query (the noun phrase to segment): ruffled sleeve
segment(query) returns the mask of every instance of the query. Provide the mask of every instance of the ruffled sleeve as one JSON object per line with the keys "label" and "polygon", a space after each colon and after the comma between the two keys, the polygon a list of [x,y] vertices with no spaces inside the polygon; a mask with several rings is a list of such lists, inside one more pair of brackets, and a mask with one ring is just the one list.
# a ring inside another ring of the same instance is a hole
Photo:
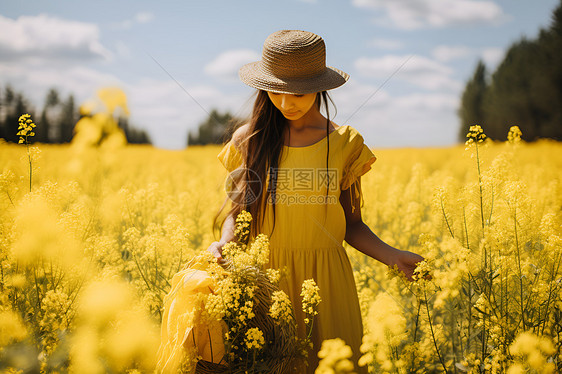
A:
{"label": "ruffled sleeve", "polygon": [[231,139],[228,143],[227,142],[219,153],[217,157],[227,170],[231,172],[239,167],[243,164],[243,159],[242,155],[236,147]]}
{"label": "ruffled sleeve", "polygon": [[351,188],[352,212],[356,209],[355,200],[359,197],[360,206],[363,206],[363,199],[361,189],[359,185],[355,183],[359,177],[363,175],[371,169],[371,165],[376,161],[376,157],[367,145],[364,144],[364,139],[357,131],[353,130],[350,134],[349,138],[344,150],[345,162],[342,176],[341,189],[342,191]]}

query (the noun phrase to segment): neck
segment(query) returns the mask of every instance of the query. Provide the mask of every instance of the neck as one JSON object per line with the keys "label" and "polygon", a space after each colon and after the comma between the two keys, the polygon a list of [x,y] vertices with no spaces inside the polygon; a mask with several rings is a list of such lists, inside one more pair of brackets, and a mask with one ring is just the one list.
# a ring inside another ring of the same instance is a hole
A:
{"label": "neck", "polygon": [[326,118],[320,113],[316,107],[312,107],[306,114],[300,118],[296,120],[287,120],[291,131],[296,131],[296,132],[314,128],[315,129],[321,128],[325,128],[326,122]]}

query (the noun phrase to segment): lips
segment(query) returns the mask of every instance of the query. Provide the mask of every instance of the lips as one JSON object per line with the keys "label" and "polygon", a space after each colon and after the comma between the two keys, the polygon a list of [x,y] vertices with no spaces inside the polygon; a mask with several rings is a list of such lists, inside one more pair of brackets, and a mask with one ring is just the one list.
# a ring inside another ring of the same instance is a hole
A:
{"label": "lips", "polygon": [[285,112],[285,115],[290,116],[297,114],[297,112],[289,113],[290,112]]}

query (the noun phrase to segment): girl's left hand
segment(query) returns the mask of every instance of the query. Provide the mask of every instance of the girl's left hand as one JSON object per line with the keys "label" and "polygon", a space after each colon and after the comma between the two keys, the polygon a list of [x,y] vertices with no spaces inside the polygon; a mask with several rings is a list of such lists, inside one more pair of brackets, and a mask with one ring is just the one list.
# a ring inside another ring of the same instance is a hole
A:
{"label": "girl's left hand", "polygon": [[425,259],[421,256],[413,252],[398,250],[397,254],[396,254],[394,259],[394,263],[388,264],[391,268],[397,265],[398,269],[404,273],[409,281],[413,280],[414,269],[416,268],[418,263]]}

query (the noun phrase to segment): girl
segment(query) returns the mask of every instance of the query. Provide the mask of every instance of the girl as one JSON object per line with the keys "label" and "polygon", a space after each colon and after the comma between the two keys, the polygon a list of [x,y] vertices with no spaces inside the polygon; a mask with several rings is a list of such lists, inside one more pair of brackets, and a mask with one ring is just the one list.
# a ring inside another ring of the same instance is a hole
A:
{"label": "girl", "polygon": [[[410,280],[417,263],[424,259],[416,254],[394,248],[380,240],[362,220],[360,207],[362,203],[360,177],[368,171],[376,158],[355,129],[348,125],[339,126],[329,119],[326,91],[340,86],[348,80],[349,74],[325,64],[325,44],[321,37],[313,33],[297,30],[283,30],[271,34],[264,42],[262,60],[242,66],[238,74],[244,83],[258,90],[250,122],[237,129],[217,157],[241,187],[237,194],[231,194],[232,205],[222,226],[221,240],[211,244],[208,249],[221,261],[222,245],[233,239],[234,219],[243,208],[253,214],[252,234],[265,233],[270,237],[270,267],[278,269],[286,267],[288,274],[279,286],[289,295],[294,306],[299,335],[305,334],[300,294],[303,281],[312,277],[320,289],[321,301],[312,332],[313,348],[309,355],[307,373],[313,373],[320,361],[317,355],[323,340],[340,337],[352,348],[355,370],[360,373],[367,371],[357,365],[363,333],[360,308],[351,265],[342,243],[344,239],[351,246],[391,267],[397,265]],[[326,117],[319,110],[324,102]]]}

